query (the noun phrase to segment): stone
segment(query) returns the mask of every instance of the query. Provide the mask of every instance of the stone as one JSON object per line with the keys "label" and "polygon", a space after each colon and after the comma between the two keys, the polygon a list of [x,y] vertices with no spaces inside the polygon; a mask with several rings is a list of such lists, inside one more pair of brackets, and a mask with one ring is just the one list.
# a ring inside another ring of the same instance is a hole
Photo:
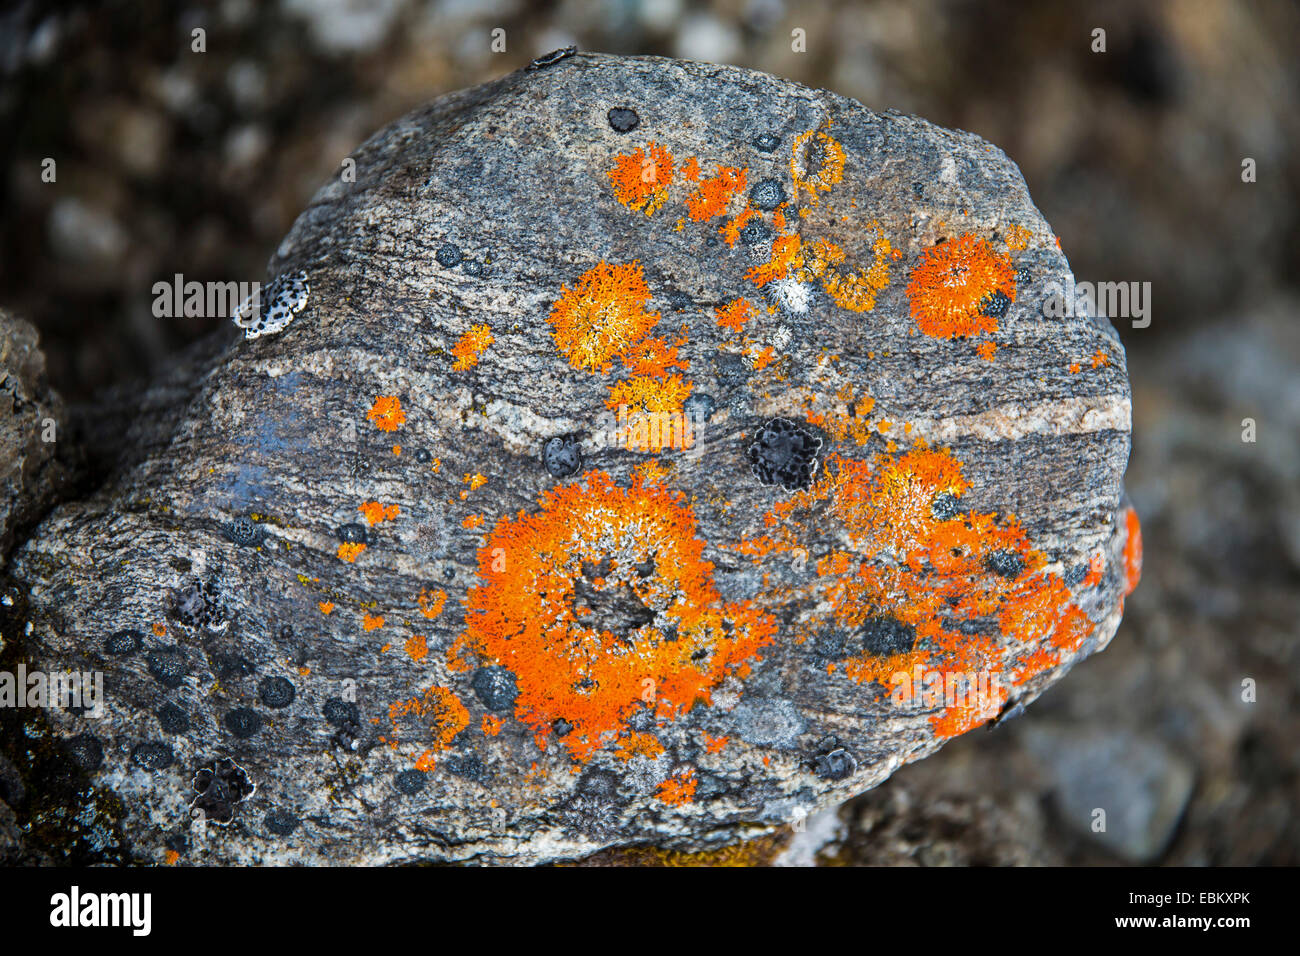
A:
{"label": "stone", "polygon": [[[138,751],[105,748],[102,764],[48,798],[106,806],[93,842],[31,848],[53,856],[215,864],[545,863],[635,844],[692,852],[776,834],[884,781],[895,769],[1035,699],[1077,661],[1109,643],[1141,567],[1137,518],[1122,495],[1131,421],[1124,352],[1107,320],[1085,314],[1045,318],[1041,302],[1074,277],[1014,163],[979,138],[741,68],[560,51],[491,84],[445,97],[395,122],[354,151],[356,180],[326,183],[278,247],[268,277],[301,277],[304,305],[244,337],[236,325],[180,357],[142,394],[119,394],[94,413],[87,452],[107,479],[52,511],[12,555],[2,663],[105,671],[104,715],[92,727],[70,710],[2,715],[6,753],[20,773],[38,778],[50,759],[21,753],[23,733],[129,741]],[[197,797],[223,829],[220,838],[175,849]],[[157,742],[161,699],[190,717]],[[634,110],[640,123],[619,133],[608,111]],[[477,276],[449,260],[491,264]]]}

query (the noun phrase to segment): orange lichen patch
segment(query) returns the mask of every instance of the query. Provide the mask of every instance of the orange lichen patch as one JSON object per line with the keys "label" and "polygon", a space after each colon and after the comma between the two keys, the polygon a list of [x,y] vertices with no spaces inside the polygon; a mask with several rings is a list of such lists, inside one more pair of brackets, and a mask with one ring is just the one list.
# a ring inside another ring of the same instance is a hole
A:
{"label": "orange lichen patch", "polygon": [[385,620],[382,615],[372,615],[367,612],[363,614],[363,629],[368,632],[382,628],[384,626]]}
{"label": "orange lichen patch", "polygon": [[872,223],[866,228],[876,230],[878,234],[872,245],[873,262],[866,269],[854,270],[845,268],[845,254],[839,246],[827,240],[817,239],[803,245],[806,264],[801,274],[803,278],[819,281],[824,289],[839,306],[857,312],[874,310],[877,295],[889,284],[889,264],[895,251],[887,238],[880,234],[878,224]]}
{"label": "orange lichen patch", "polygon": [[152,631],[155,636],[160,637],[164,637],[167,631],[166,624],[161,622],[157,622],[152,625]]}
{"label": "orange lichen patch", "polygon": [[721,752],[726,746],[729,740],[729,736],[722,736],[714,737],[703,731],[702,738],[706,752],[710,754],[716,754]]}
{"label": "orange lichen patch", "polygon": [[990,361],[994,360],[997,346],[994,342],[986,340],[979,343],[976,347],[976,351],[983,360]]}
{"label": "orange lichen patch", "polygon": [[969,234],[937,245],[926,251],[913,271],[906,291],[910,301],[912,316],[920,330],[927,335],[947,338],[997,331],[998,317],[984,313],[995,293],[1015,301],[1016,289],[1014,269],[1007,255],[994,251],[987,241]]}
{"label": "orange lichen patch", "polygon": [[[625,722],[640,707],[650,707],[659,719],[672,719],[709,698],[711,689],[731,674],[741,674],[776,631],[773,619],[747,603],[723,603],[712,581],[712,565],[701,558],[705,543],[696,537],[696,518],[681,494],[634,479],[630,487],[621,489],[604,472],[592,471],[580,482],[543,492],[539,512],[501,518],[478,553],[480,584],[469,592],[464,646],[514,672],[518,678],[516,716],[545,738],[563,718],[572,729],[560,740],[579,762],[626,731]],[[601,605],[599,594],[637,603],[654,613],[657,623],[612,625],[589,602]],[[506,569],[494,568],[493,551],[503,547],[512,557]],[[588,576],[599,567],[599,585]]]}
{"label": "orange lichen patch", "polygon": [[428,655],[428,649],[426,637],[422,635],[413,635],[405,642],[405,650],[412,660],[418,662]]}
{"label": "orange lichen patch", "polygon": [[321,613],[327,616],[332,613],[335,608],[335,604],[329,600],[324,602],[319,602],[318,607]]}
{"label": "orange lichen patch", "polygon": [[747,207],[726,223],[719,227],[719,231],[729,246],[733,247],[740,237],[741,232],[750,219],[760,215],[759,211],[751,206]]}
{"label": "orange lichen patch", "polygon": [[463,483],[467,484],[471,490],[476,490],[486,484],[488,480],[486,477],[478,473],[471,474],[466,474],[463,479]]}
{"label": "orange lichen patch", "polygon": [[178,861],[180,857],[179,851],[168,849],[165,854],[165,861],[166,865],[175,865]]}
{"label": "orange lichen patch", "polygon": [[462,521],[462,527],[471,530],[477,528],[482,525],[483,519],[481,515],[475,514],[471,514]]}
{"label": "orange lichen patch", "polygon": [[398,444],[393,445],[391,450],[394,455],[400,456],[402,452],[402,445]]}
{"label": "orange lichen patch", "polygon": [[656,459],[652,459],[642,463],[634,469],[634,473],[643,484],[665,484],[671,476],[672,468]]}
{"label": "orange lichen patch", "polygon": [[1125,524],[1127,536],[1123,551],[1123,557],[1125,576],[1125,598],[1135,590],[1140,580],[1143,563],[1143,549],[1140,522],[1135,508],[1129,507],[1125,511]]}
{"label": "orange lichen patch", "polygon": [[753,369],[756,371],[761,371],[773,362],[776,358],[775,349],[771,346],[767,346],[756,354],[751,354]]}
{"label": "orange lichen patch", "polygon": [[1005,243],[1008,249],[1016,251],[1020,251],[1026,249],[1032,234],[1029,230],[1016,224],[1013,224],[1008,227],[1006,232]]}
{"label": "orange lichen patch", "polygon": [[405,415],[398,397],[394,396],[379,396],[374,401],[366,416],[381,430],[388,432],[395,431],[405,423]]}
{"label": "orange lichen patch", "polygon": [[1091,360],[1091,368],[1096,368],[1109,365],[1110,357],[1104,350],[1099,348],[1094,354]]}
{"label": "orange lichen patch", "polygon": [[846,155],[841,145],[824,130],[811,130],[796,138],[792,146],[790,165],[794,196],[797,200],[801,192],[807,192],[809,204],[815,206],[819,200],[818,193],[828,191],[843,179]]}
{"label": "orange lichen patch", "polygon": [[647,152],[638,147],[631,154],[622,154],[616,157],[614,168],[607,173],[613,184],[615,195],[619,202],[631,209],[644,212],[648,216],[658,210],[667,198],[668,190],[673,178],[674,164],[672,155],[663,147],[651,141]]}
{"label": "orange lichen patch", "polygon": [[475,324],[461,336],[451,350],[452,355],[457,358],[452,367],[456,370],[466,370],[478,364],[481,355],[495,340],[490,327],[485,324]]}
{"label": "orange lichen patch", "polygon": [[350,563],[354,563],[359,555],[366,549],[366,544],[362,543],[344,543],[339,545],[337,551],[337,555],[340,559]]}
{"label": "orange lichen patch", "polygon": [[681,805],[693,802],[693,798],[698,782],[693,768],[687,768],[674,774],[660,784],[655,795],[662,802],[669,805]]}
{"label": "orange lichen patch", "polygon": [[1072,374],[1078,374],[1081,370],[1081,364],[1076,362],[1077,363],[1071,363],[1067,370]]}
{"label": "orange lichen patch", "polygon": [[433,771],[436,765],[435,756],[433,750],[425,750],[417,760],[414,765],[414,769],[428,773]]}
{"label": "orange lichen patch", "polygon": [[698,182],[701,175],[701,171],[697,159],[693,156],[687,158],[682,165],[682,174],[685,179],[692,182]]}
{"label": "orange lichen patch", "polygon": [[636,757],[656,758],[665,752],[665,748],[661,741],[651,733],[634,732],[625,735],[618,740],[615,749],[616,756],[623,761],[628,761]]}
{"label": "orange lichen patch", "polygon": [[445,591],[438,589],[431,596],[426,589],[422,589],[417,598],[417,603],[423,616],[428,619],[435,619],[441,614],[448,596]]}
{"label": "orange lichen patch", "polygon": [[754,317],[755,313],[753,306],[746,300],[742,298],[735,298],[725,305],[717,307],[715,311],[718,325],[734,332],[740,332],[745,322]]}
{"label": "orange lichen patch", "polygon": [[432,686],[422,696],[392,703],[389,708],[389,717],[395,737],[404,718],[416,718],[428,725],[428,734],[433,738],[432,752],[437,753],[448,749],[456,736],[469,725],[470,716],[468,711],[454,693],[445,687]]}
{"label": "orange lichen patch", "polygon": [[[804,415],[808,422],[827,431],[837,440],[842,441],[852,438],[859,446],[865,445],[871,440],[873,432],[872,422],[868,417],[875,406],[875,399],[869,395],[856,399],[852,386],[846,385],[833,396],[840,404],[821,412],[809,407]],[[813,401],[826,398],[824,396],[814,396]]]}
{"label": "orange lichen patch", "polygon": [[702,181],[694,192],[685,199],[692,221],[701,222],[725,214],[733,198],[746,188],[746,170],[734,167],[719,166],[713,176]]}
{"label": "orange lichen patch", "polygon": [[[879,455],[872,463],[830,455],[821,477],[808,489],[773,507],[766,518],[769,534],[744,544],[742,551],[756,557],[799,548],[799,519],[820,513],[839,525],[848,536],[851,550],[834,550],[817,561],[816,598],[830,606],[829,619],[818,625],[890,636],[881,652],[866,650],[843,661],[841,669],[851,680],[888,689],[891,697],[901,693],[903,702],[940,710],[930,720],[939,738],[953,737],[992,718],[1006,701],[1011,684],[1019,684],[1058,662],[1058,653],[1076,651],[1093,627],[1059,574],[1046,571],[1047,556],[1033,548],[1016,519],[974,511],[940,518],[933,509],[940,494],[958,500],[970,487],[952,453],[919,444],[901,455]],[[932,674],[941,686],[936,699],[930,700]]]}
{"label": "orange lichen patch", "polygon": [[621,265],[612,265],[602,262],[583,274],[573,289],[564,287],[548,318],[557,347],[569,360],[573,368],[607,371],[613,360],[622,356],[641,340],[659,321],[660,314],[644,309],[651,296],[638,261]]}
{"label": "orange lichen patch", "polygon": [[798,234],[778,236],[774,239],[768,262],[751,268],[745,273],[745,278],[760,288],[768,282],[786,278],[792,270],[800,267],[805,263],[801,254],[801,240]]}
{"label": "orange lichen patch", "polygon": [[671,369],[676,368],[684,370],[689,368],[689,363],[678,356],[678,348],[685,345],[686,340],[682,337],[670,346],[662,337],[650,337],[643,340],[629,349],[623,356],[623,362],[626,368],[635,375],[658,377],[666,377]]}
{"label": "orange lichen patch", "polygon": [[611,411],[626,407],[629,417],[637,413],[682,413],[683,403],[691,391],[691,384],[683,380],[680,375],[674,374],[665,379],[655,378],[648,376],[638,376],[616,382],[611,386],[606,405]]}
{"label": "orange lichen patch", "polygon": [[485,714],[482,719],[481,726],[482,732],[488,736],[495,736],[499,734],[504,726],[504,719],[500,717],[489,714]]}
{"label": "orange lichen patch", "polygon": [[369,501],[359,506],[358,510],[365,518],[371,527],[386,520],[393,520],[400,514],[400,507],[394,504],[386,506],[377,501]]}

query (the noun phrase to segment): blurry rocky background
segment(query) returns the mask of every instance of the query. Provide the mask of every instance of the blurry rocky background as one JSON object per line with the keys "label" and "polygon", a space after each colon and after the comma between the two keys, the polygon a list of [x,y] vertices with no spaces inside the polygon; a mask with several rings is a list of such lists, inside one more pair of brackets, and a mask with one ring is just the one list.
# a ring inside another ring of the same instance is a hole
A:
{"label": "blurry rocky background", "polygon": [[[1300,7],[1285,0],[1245,4],[1191,0],[1041,4],[955,0],[795,3],[784,0],[238,0],[84,3],[38,0],[6,4],[0,22],[0,304],[38,328],[49,380],[76,418],[100,390],[149,376],[220,320],[154,317],[152,285],[181,273],[187,281],[262,281],[267,260],[305,202],[369,133],[436,94],[492,79],[558,47],[718,61],[753,67],[983,135],[1015,159],[1081,280],[1152,283],[1152,323],[1144,329],[1119,320],[1134,387],[1135,446],[1128,481],[1146,539],[1146,573],[1116,640],[1012,723],[966,736],[793,837],[782,862],[948,864],[1163,862],[1177,864],[1300,864],[1300,323],[1300,148]],[[1096,807],[1107,809],[1106,832],[1091,830]],[[1254,159],[1257,182],[1242,182],[1244,159]],[[1095,28],[1106,30],[1106,53],[1093,52]],[[1244,419],[1253,419],[1257,441],[1243,442]],[[806,53],[793,50],[792,30],[802,30]]]}

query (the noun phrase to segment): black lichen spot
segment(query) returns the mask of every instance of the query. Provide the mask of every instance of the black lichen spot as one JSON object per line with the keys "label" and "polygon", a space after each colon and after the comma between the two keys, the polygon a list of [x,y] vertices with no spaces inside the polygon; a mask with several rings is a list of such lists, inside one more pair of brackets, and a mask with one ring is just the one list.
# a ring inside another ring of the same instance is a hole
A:
{"label": "black lichen spot", "polygon": [[841,660],[849,655],[848,636],[844,631],[836,629],[820,633],[807,645],[815,659],[822,663]]}
{"label": "black lichen spot", "polygon": [[395,776],[394,781],[396,788],[405,795],[414,795],[423,790],[427,783],[427,775],[424,771],[412,769],[400,772]]}
{"label": "black lichen spot", "polygon": [[264,541],[265,533],[261,526],[246,516],[239,516],[225,524],[223,530],[226,537],[234,544],[245,547],[257,547]]}
{"label": "black lichen spot", "polygon": [[464,755],[456,754],[447,758],[443,764],[449,773],[475,781],[480,783],[486,776],[486,767],[480,758],[471,754]]}
{"label": "black lichen spot", "polygon": [[861,632],[862,645],[868,653],[879,656],[889,656],[909,652],[913,649],[915,642],[915,627],[890,616],[879,616],[868,619],[863,625]]}
{"label": "black lichen spot", "polygon": [[125,629],[113,633],[106,639],[104,647],[105,653],[116,656],[120,656],[132,653],[140,649],[143,643],[143,635],[139,630]]}
{"label": "black lichen spot", "polygon": [[278,807],[268,811],[264,819],[265,826],[274,835],[284,837],[291,835],[300,825],[300,821],[298,817],[289,811]]}
{"label": "black lichen spot", "polygon": [[993,573],[1010,580],[1018,578],[1025,568],[1024,562],[1018,552],[1010,549],[1000,549],[988,555],[985,561],[985,567]]}
{"label": "black lichen spot", "polygon": [[237,806],[251,795],[255,788],[245,771],[228,758],[220,758],[200,768],[195,774],[192,784],[195,795],[191,802],[191,808],[201,811],[209,822],[224,826],[234,819]]}
{"label": "black lichen spot", "polygon": [[757,208],[764,211],[771,211],[787,200],[787,194],[781,182],[776,179],[769,178],[759,181],[752,189],[750,195],[751,203]]}
{"label": "black lichen spot", "polygon": [[911,187],[914,196],[919,199],[924,197],[924,185],[919,182],[912,182]]}
{"label": "black lichen spot", "polygon": [[133,764],[146,770],[154,771],[164,769],[170,766],[174,760],[173,752],[170,746],[163,742],[149,741],[138,744],[132,751],[130,760]]}
{"label": "black lichen spot", "polygon": [[191,727],[190,718],[186,711],[172,702],[166,702],[156,713],[160,726],[165,733],[176,735],[188,733]]}
{"label": "black lichen spot", "polygon": [[708,393],[695,391],[683,401],[683,411],[693,422],[700,423],[708,421],[716,410],[717,404],[714,398]]}
{"label": "black lichen spot", "polygon": [[582,462],[582,453],[577,440],[572,436],[557,436],[548,440],[543,447],[542,460],[548,472],[555,478],[567,478],[579,472]]}
{"label": "black lichen spot", "polygon": [[822,446],[822,438],[788,419],[777,418],[766,421],[758,430],[755,441],[749,446],[746,453],[753,473],[763,485],[780,484],[786,491],[795,491],[808,487],[816,470],[818,454]]}
{"label": "black lichen spot", "polygon": [[667,295],[667,300],[671,308],[675,311],[680,311],[691,309],[694,305],[694,300],[688,293],[678,290],[672,290]]}
{"label": "black lichen spot", "polygon": [[577,53],[577,46],[569,46],[548,53],[533,60],[528,67],[529,71],[541,69],[559,62]]}
{"label": "black lichen spot", "polygon": [[220,655],[215,660],[219,681],[233,681],[252,676],[256,670],[255,666],[247,659],[241,656],[233,655]]}
{"label": "black lichen spot", "polygon": [[473,277],[480,277],[484,275],[485,271],[484,265],[479,261],[470,259],[466,259],[462,264],[462,272]]}
{"label": "black lichen spot", "polygon": [[227,625],[227,610],[215,577],[211,577],[201,583],[193,583],[181,590],[174,600],[172,617],[190,629],[204,629],[214,632],[221,632]]}
{"label": "black lichen spot", "polygon": [[741,386],[749,379],[751,372],[741,356],[733,353],[721,353],[714,359],[714,369],[719,382],[724,388],[735,389]]}
{"label": "black lichen spot", "polygon": [[279,636],[282,641],[289,641],[293,639],[295,635],[294,629],[291,624],[287,624],[282,625],[279,631]]}
{"label": "black lichen spot", "polygon": [[340,526],[336,532],[338,540],[343,543],[364,544],[368,543],[368,533],[366,527],[357,522],[350,522]]}
{"label": "black lichen spot", "polygon": [[275,709],[287,707],[295,700],[295,688],[292,682],[283,677],[267,677],[260,682],[258,690],[259,698],[265,706]]}
{"label": "black lichen spot", "polygon": [[414,454],[416,461],[422,464],[429,464],[432,460],[432,454],[428,449],[423,447],[416,450]]}
{"label": "black lichen spot", "polygon": [[91,733],[82,733],[67,740],[64,744],[65,752],[72,763],[78,768],[88,773],[98,770],[103,762],[104,753],[102,743]]}
{"label": "black lichen spot", "polygon": [[753,141],[754,148],[760,152],[767,153],[773,152],[780,145],[780,135],[769,132],[758,135]]}
{"label": "black lichen spot", "polygon": [[980,313],[989,317],[1001,319],[1006,315],[1010,305],[1010,300],[1002,291],[994,291],[981,301],[979,309]]}
{"label": "black lichen spot", "polygon": [[1015,282],[1018,287],[1029,282],[1032,276],[1030,270],[1026,268],[1021,268],[1016,271],[1015,276]]}
{"label": "black lichen spot", "polygon": [[462,253],[459,247],[453,243],[449,242],[445,242],[435,251],[435,258],[438,263],[446,268],[453,268],[461,263],[463,258]]}
{"label": "black lichen spot", "polygon": [[832,781],[842,780],[850,776],[857,770],[858,764],[857,760],[849,750],[840,745],[836,738],[830,737],[824,739],[819,745],[819,750],[812,759],[812,767],[817,776]]}
{"label": "black lichen spot", "polygon": [[607,116],[610,126],[617,132],[621,134],[630,132],[641,123],[638,115],[632,108],[618,107],[609,110]]}
{"label": "black lichen spot", "polygon": [[147,667],[151,675],[163,686],[170,689],[175,689],[183,683],[188,671],[184,656],[178,649],[166,648],[161,648],[149,653]]}
{"label": "black lichen spot", "polygon": [[772,237],[774,231],[766,222],[760,219],[751,219],[742,229],[740,233],[741,241],[746,245],[755,245],[766,241]]}
{"label": "black lichen spot", "polygon": [[960,514],[960,508],[959,499],[951,493],[944,492],[937,495],[931,505],[931,513],[936,520],[943,521],[951,520]]}
{"label": "black lichen spot", "polygon": [[480,667],[474,674],[471,683],[472,690],[487,709],[500,713],[512,711],[518,692],[516,679],[513,673],[506,668],[497,666]]}
{"label": "black lichen spot", "polygon": [[336,727],[359,724],[359,709],[355,703],[338,698],[331,698],[325,702],[322,712],[327,722]]}
{"label": "black lichen spot", "polygon": [[236,738],[245,739],[252,737],[259,732],[263,724],[263,718],[255,711],[249,708],[236,708],[225,715],[223,722],[227,730]]}
{"label": "black lichen spot", "polygon": [[561,718],[552,722],[552,729],[558,737],[562,737],[566,736],[572,731],[573,727],[571,723]]}

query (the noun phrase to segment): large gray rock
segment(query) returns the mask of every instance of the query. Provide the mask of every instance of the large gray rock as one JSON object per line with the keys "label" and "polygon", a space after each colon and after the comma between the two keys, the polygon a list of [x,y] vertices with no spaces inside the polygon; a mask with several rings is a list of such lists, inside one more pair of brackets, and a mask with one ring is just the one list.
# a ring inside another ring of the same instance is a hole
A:
{"label": "large gray rock", "polygon": [[[1129,394],[1122,347],[1104,318],[1044,318],[1042,301],[1073,276],[1013,163],[981,139],[742,69],[660,60],[573,54],[439,100],[384,129],[355,152],[355,172],[323,187],[273,257],[267,300],[240,313],[247,336],[196,352],[140,406],[107,485],[58,509],[16,555],[5,635],[38,668],[104,672],[104,714],[10,712],[8,740],[76,781],[64,806],[22,812],[83,821],[57,853],[185,862],[544,862],[634,842],[695,851],[770,832],[873,786],[953,737],[1030,702],[1076,660],[1109,642],[1137,569],[1121,482],[1129,447]],[[647,432],[619,437],[618,405],[689,415],[689,447],[653,448]]]}

